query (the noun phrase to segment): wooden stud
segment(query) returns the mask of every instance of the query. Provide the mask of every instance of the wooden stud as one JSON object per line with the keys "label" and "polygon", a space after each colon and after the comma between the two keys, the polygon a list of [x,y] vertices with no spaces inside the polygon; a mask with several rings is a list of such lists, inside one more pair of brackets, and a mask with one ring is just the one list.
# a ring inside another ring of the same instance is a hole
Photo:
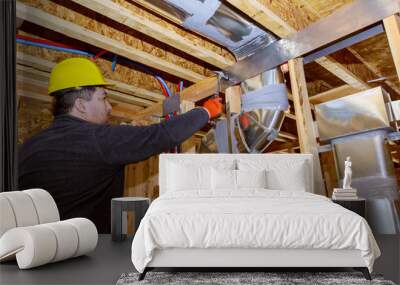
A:
{"label": "wooden stud", "polygon": [[386,32],[393,59],[396,69],[399,80],[400,80],[400,19],[399,15],[393,15],[383,20]]}
{"label": "wooden stud", "polygon": [[[189,87],[184,89],[181,93],[181,100],[186,100],[190,101],[195,102],[215,94],[217,86],[217,77],[211,77],[203,80]],[[162,114],[162,103],[156,103],[149,107],[138,113],[138,116],[150,116],[148,115],[161,116]]]}
{"label": "wooden stud", "polygon": [[240,113],[241,111],[241,90],[240,85],[236,85],[228,88],[225,91],[225,98],[227,111],[229,108],[229,113]]}
{"label": "wooden stud", "polygon": [[311,111],[310,103],[309,102],[302,58],[289,60],[289,72],[296,118],[296,122],[299,140],[300,149],[302,153],[311,153],[313,156],[314,182],[314,193],[324,195],[326,195],[325,187],[323,182],[322,175],[315,129]]}

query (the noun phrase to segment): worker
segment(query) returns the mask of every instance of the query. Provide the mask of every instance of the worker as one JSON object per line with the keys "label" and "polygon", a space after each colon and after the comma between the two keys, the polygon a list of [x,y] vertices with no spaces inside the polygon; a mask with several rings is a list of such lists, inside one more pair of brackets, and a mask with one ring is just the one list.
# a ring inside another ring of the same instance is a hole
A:
{"label": "worker", "polygon": [[48,128],[33,136],[19,148],[19,189],[42,188],[46,190],[53,196],[60,212],[61,220],[76,217],[85,217],[93,221],[100,233],[110,233],[110,202],[112,198],[122,196],[124,185],[124,165],[142,161],[180,144],[199,130],[210,120],[218,116],[223,109],[219,98],[208,99],[204,105],[164,122],[147,126],[119,125],[105,124],[112,109],[104,88],[110,84],[105,81],[98,66],[93,62],[84,58],[71,58],[58,63],[51,72],[48,90],[49,94],[54,97],[54,120]]}

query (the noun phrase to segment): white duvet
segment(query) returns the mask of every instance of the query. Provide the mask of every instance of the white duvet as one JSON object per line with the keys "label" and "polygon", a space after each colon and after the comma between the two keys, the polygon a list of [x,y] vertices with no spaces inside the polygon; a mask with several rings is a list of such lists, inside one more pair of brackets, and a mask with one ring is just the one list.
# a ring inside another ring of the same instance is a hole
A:
{"label": "white duvet", "polygon": [[284,248],[297,249],[359,249],[367,267],[371,271],[375,259],[380,256],[380,251],[366,221],[361,217],[321,196],[305,192],[250,189],[230,192],[219,191],[214,193],[192,191],[176,192],[167,193],[155,200],[141,222],[132,244],[132,261],[136,269],[141,273],[152,258],[155,249],[176,248],[272,248],[277,249]]}

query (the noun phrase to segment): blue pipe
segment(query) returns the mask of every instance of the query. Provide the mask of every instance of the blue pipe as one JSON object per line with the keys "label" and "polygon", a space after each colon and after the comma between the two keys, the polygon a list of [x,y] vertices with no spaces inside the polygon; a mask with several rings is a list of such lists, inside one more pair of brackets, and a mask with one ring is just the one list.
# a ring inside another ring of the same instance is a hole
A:
{"label": "blue pipe", "polygon": [[118,58],[118,56],[116,55],[114,55],[112,63],[112,69],[113,73],[115,70]]}
{"label": "blue pipe", "polygon": [[[78,50],[69,48],[58,47],[41,43],[38,43],[26,40],[20,39],[16,39],[16,42],[22,44],[33,46],[50,49],[58,51],[70,53],[75,54],[82,55],[90,57],[94,57],[94,55],[90,53],[83,51]],[[139,63],[134,62],[130,60],[126,59],[127,61],[132,63],[135,65],[139,66],[144,69],[155,77],[164,87],[167,92],[169,97],[171,97],[172,93],[165,81],[161,77],[145,66]],[[116,54],[113,59],[112,65],[113,71],[115,68],[117,58]]]}
{"label": "blue pipe", "polygon": [[172,95],[172,93],[169,88],[165,81],[159,76],[155,76],[158,81],[163,85],[167,92],[169,97],[173,96]]}
{"label": "blue pipe", "polygon": [[93,55],[87,52],[74,49],[59,47],[49,45],[41,43],[32,42],[27,40],[20,39],[16,39],[16,42],[22,44],[39,47],[65,52],[75,54],[82,55],[86,56],[93,57]]}
{"label": "blue pipe", "polygon": [[150,69],[146,66],[140,63],[136,62],[133,61],[128,59],[123,59],[130,63],[137,66],[142,69],[146,71],[152,75],[163,85],[167,92],[169,97],[172,96],[172,93],[168,86],[162,77],[157,74]]}

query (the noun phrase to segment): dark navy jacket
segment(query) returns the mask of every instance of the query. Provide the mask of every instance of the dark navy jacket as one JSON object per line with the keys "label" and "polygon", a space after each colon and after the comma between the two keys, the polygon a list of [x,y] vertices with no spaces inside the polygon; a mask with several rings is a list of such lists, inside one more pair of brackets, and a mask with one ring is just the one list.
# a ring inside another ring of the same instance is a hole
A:
{"label": "dark navy jacket", "polygon": [[148,126],[115,125],[117,126],[94,124],[69,115],[58,116],[48,129],[42,131],[25,142],[19,150],[19,189],[42,188],[48,191],[56,201],[62,220],[74,217],[86,217],[95,223],[100,233],[110,232],[110,198],[122,196],[124,183],[124,165],[145,160],[151,156],[172,148],[187,139],[206,124],[208,120],[208,114],[204,109],[198,108],[165,122]]}

